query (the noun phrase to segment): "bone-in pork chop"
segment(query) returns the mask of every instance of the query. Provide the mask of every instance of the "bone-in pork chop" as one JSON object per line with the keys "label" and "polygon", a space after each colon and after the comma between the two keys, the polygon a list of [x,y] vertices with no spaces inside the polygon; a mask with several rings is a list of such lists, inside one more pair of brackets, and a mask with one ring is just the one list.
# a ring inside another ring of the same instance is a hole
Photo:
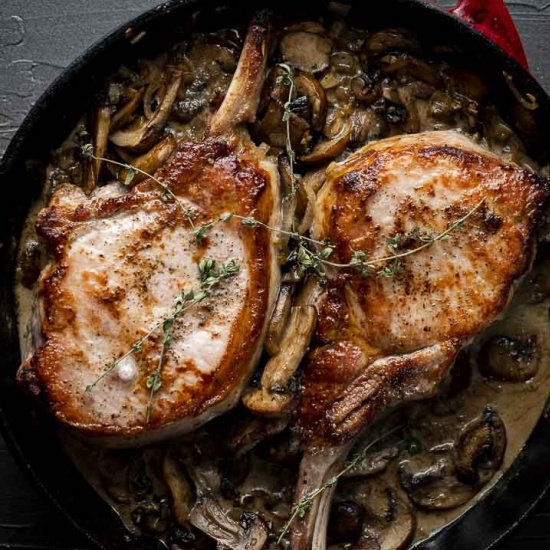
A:
{"label": "bone-in pork chop", "polygon": [[[193,229],[231,212],[279,227],[279,179],[274,163],[252,144],[242,124],[253,121],[265,71],[267,27],[257,20],[250,27],[236,72],[225,100],[212,121],[210,135],[203,141],[183,144],[168,163],[154,175],[157,181],[148,179],[127,192],[108,185],[88,197],[80,189],[67,185],[57,188],[48,206],[39,214],[37,226],[53,257],[39,278],[34,351],[19,370],[19,381],[45,402],[60,422],[111,445],[131,445],[147,443],[193,429],[236,404],[258,358],[279,282],[279,271],[273,235],[265,229],[244,227],[237,218],[215,225],[197,241]],[[200,267],[202,260],[215,260],[214,271],[230,261],[240,269],[211,289],[211,295],[179,315],[170,330],[170,341],[163,351],[163,326],[125,357],[139,339],[172,314],[181,292],[200,291]],[[150,379],[161,362],[160,379],[153,385]],[[123,357],[105,376],[105,368]],[[158,181],[168,186],[169,194],[163,190]]]}
{"label": "bone-in pork chop", "polygon": [[[317,199],[313,235],[318,241],[328,240],[335,245],[334,261],[343,264],[368,258],[368,273],[353,267],[335,272],[319,305],[319,322],[316,337],[323,345],[312,353],[306,365],[297,417],[306,449],[300,472],[296,501],[320,487],[341,466],[354,438],[365,426],[390,407],[435,395],[461,348],[499,316],[507,304],[518,279],[528,270],[533,255],[536,225],[547,193],[540,179],[528,171],[504,161],[455,131],[427,133],[391,138],[366,146],[327,170],[326,181]],[[327,490],[310,510],[307,519],[294,528],[292,550],[324,548],[326,517],[331,490]],[[432,240],[454,226],[445,239]],[[388,261],[380,260],[389,256],[400,256]]]}

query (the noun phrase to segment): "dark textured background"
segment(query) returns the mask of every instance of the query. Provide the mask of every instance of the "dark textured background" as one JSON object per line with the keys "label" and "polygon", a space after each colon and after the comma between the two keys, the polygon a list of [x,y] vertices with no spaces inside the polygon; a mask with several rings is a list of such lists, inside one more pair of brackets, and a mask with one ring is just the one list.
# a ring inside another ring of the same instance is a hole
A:
{"label": "dark textured background", "polygon": [[[10,139],[30,107],[51,81],[75,58],[92,44],[117,26],[160,2],[156,0],[0,0],[0,155],[4,151]],[[86,549],[90,545],[34,488],[19,470],[0,437],[0,549],[9,548],[26,550],[67,549]],[[545,0],[526,0],[522,2],[508,2],[524,41],[532,69],[545,88],[550,92],[550,3]],[[550,497],[547,497],[524,524],[500,546],[498,550],[550,550]],[[441,1],[440,5],[449,6],[453,2]]]}

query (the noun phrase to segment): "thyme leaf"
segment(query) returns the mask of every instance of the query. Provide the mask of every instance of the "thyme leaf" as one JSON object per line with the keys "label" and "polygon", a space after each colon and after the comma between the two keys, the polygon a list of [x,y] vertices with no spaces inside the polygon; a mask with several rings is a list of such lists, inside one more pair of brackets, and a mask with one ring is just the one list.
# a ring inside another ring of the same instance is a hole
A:
{"label": "thyme leaf", "polygon": [[[402,270],[402,259],[417,253],[440,241],[448,240],[451,233],[461,227],[484,203],[486,199],[482,198],[467,214],[452,224],[443,232],[434,236],[416,227],[407,234],[399,233],[387,238],[388,255],[382,258],[368,259],[364,251],[355,251],[349,263],[339,263],[329,260],[335,247],[330,243],[317,240],[301,235],[294,231],[287,231],[272,227],[251,216],[243,216],[230,212],[225,213],[218,218],[195,227],[193,220],[198,216],[196,210],[185,206],[163,181],[134,166],[109,159],[94,156],[93,147],[89,142],[80,147],[84,155],[120,166],[130,172],[143,174],[154,181],[162,188],[164,198],[175,200],[182,210],[185,218],[191,225],[196,243],[200,245],[211,228],[219,222],[227,222],[234,218],[240,219],[243,226],[251,228],[263,227],[270,231],[286,235],[297,243],[297,247],[290,252],[288,260],[295,263],[298,273],[303,275],[307,272],[313,272],[322,277],[326,277],[325,266],[337,269],[352,268],[363,277],[370,277],[374,273],[381,278],[392,278]],[[278,77],[278,81],[293,88],[293,69],[285,63],[279,65],[285,73]],[[287,151],[290,162],[295,157],[289,141]],[[408,242],[419,242],[420,245],[403,251]],[[293,90],[289,94],[290,102]],[[292,171],[292,180],[294,183],[294,176]]]}
{"label": "thyme leaf", "polygon": [[127,169],[124,181],[124,185],[128,187],[130,186],[136,174],[136,170],[132,168],[133,169]]}

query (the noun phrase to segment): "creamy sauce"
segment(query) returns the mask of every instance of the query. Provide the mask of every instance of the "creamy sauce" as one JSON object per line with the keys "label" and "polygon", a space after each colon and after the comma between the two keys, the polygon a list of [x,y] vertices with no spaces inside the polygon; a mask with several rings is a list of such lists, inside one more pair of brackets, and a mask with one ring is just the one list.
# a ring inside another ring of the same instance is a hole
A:
{"label": "creamy sauce", "polygon": [[[480,415],[487,404],[494,405],[506,427],[507,445],[503,463],[499,471],[474,499],[461,507],[444,512],[417,512],[418,524],[416,538],[422,539],[468,510],[477,501],[486,495],[519,454],[543,411],[550,392],[550,324],[548,316],[550,301],[546,300],[538,304],[525,304],[525,294],[522,288],[502,319],[496,322],[482,335],[476,339],[472,346],[474,350],[479,350],[480,344],[493,335],[528,336],[537,335],[539,346],[539,371],[533,379],[525,383],[514,383],[486,381],[475,368],[470,388],[464,393],[462,406],[457,410],[457,417],[443,420],[440,425],[441,433],[455,433],[455,426],[459,426]],[[529,284],[526,280],[525,287]]]}

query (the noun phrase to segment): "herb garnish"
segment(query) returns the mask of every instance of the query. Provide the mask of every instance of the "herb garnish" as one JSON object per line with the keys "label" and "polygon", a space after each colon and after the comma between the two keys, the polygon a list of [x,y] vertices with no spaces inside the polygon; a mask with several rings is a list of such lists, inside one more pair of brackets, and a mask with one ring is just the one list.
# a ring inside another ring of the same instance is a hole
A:
{"label": "herb garnish", "polygon": [[399,425],[386,432],[366,445],[363,449],[357,452],[347,463],[342,470],[325,482],[322,486],[306,495],[293,506],[291,515],[281,531],[277,540],[277,544],[280,544],[282,540],[292,525],[296,518],[303,519],[317,497],[321,495],[324,491],[334,486],[340,478],[358,466],[365,459],[368,452],[374,446],[389,437],[403,428],[403,426]]}
{"label": "herb garnish", "polygon": [[[162,187],[164,200],[173,199],[181,209],[185,218],[191,226],[196,243],[200,245],[210,229],[220,222],[227,222],[233,218],[239,219],[244,227],[262,227],[272,232],[285,235],[296,242],[297,246],[290,253],[287,260],[295,264],[299,274],[303,275],[307,272],[313,272],[326,279],[326,266],[338,269],[352,268],[364,277],[370,277],[373,273],[380,277],[394,277],[402,268],[402,259],[417,253],[440,241],[448,239],[450,234],[464,224],[484,203],[486,199],[482,199],[465,215],[452,224],[443,232],[434,236],[424,232],[417,227],[407,234],[398,233],[386,239],[390,254],[382,258],[368,259],[364,251],[354,251],[351,260],[347,263],[337,263],[329,259],[335,249],[334,245],[327,241],[321,241],[304,236],[297,232],[275,228],[251,216],[244,216],[229,212],[198,226],[193,223],[198,211],[184,205],[164,181],[132,165],[93,155],[93,145],[89,144],[82,145],[82,152],[87,157],[116,165],[128,171],[124,184],[129,185],[135,173],[141,173]],[[170,343],[174,322],[184,311],[208,297],[210,290],[222,280],[228,278],[239,271],[239,265],[233,260],[223,263],[218,270],[214,260],[204,259],[199,266],[201,284],[198,292],[182,293],[176,302],[172,314],[155,325],[148,333],[133,344],[131,349],[105,368],[103,373],[93,383],[86,387],[86,392],[90,391],[124,359],[132,354],[141,352],[143,343],[162,327],[163,332],[162,347],[157,368],[148,378],[146,384],[151,391],[147,412],[147,421],[150,419],[154,395],[162,386],[162,367],[166,350]],[[288,133],[287,152],[292,170],[294,157]],[[284,65],[290,88],[293,93],[292,69]],[[421,242],[419,246],[401,251],[409,242]],[[295,192],[293,170],[292,172],[293,192]],[[290,109],[289,101],[284,108]]]}
{"label": "herb garnish", "polygon": [[107,366],[99,377],[91,384],[86,387],[86,392],[90,392],[95,386],[119,365],[122,360],[135,353],[141,353],[143,343],[150,338],[157,330],[162,329],[161,351],[156,368],[148,377],[146,381],[146,386],[150,391],[149,400],[146,412],[146,421],[150,421],[153,407],[154,397],[162,386],[162,370],[167,350],[171,342],[173,329],[176,320],[185,312],[211,295],[212,290],[218,286],[221,282],[237,274],[240,270],[240,266],[234,258],[218,265],[215,259],[209,258],[203,258],[199,265],[199,276],[200,284],[198,289],[182,291],[169,315],[158,322],[142,337],[134,343],[128,351]]}
{"label": "herb garnish", "polygon": [[[440,241],[447,240],[452,232],[460,228],[487,200],[483,197],[472,209],[441,233],[433,236],[416,227],[407,234],[398,233],[386,239],[389,255],[380,258],[369,259],[363,250],[354,251],[351,260],[347,263],[340,263],[329,261],[335,246],[327,241],[323,242],[302,235],[294,231],[288,231],[272,227],[253,217],[245,217],[230,212],[196,227],[193,221],[197,214],[194,209],[185,206],[163,181],[134,166],[109,159],[94,156],[92,144],[85,144],[82,148],[83,153],[91,158],[115,164],[129,171],[138,172],[150,178],[163,189],[163,197],[175,200],[182,210],[185,218],[192,228],[197,245],[201,245],[208,231],[219,222],[226,222],[233,218],[240,219],[244,227],[263,227],[269,231],[285,235],[296,242],[297,246],[290,253],[287,260],[295,264],[298,274],[303,276],[307,272],[313,272],[326,279],[326,266],[338,269],[352,268],[364,277],[369,277],[374,274],[382,278],[392,278],[402,270],[402,259],[417,253]],[[292,68],[285,64],[279,64],[286,72],[278,78],[287,78],[286,82],[293,92],[294,83],[292,79],[293,73]],[[294,156],[290,142],[290,134],[288,134],[287,152],[292,170]],[[402,251],[403,246],[410,242],[420,242],[418,246]],[[292,171],[292,179],[294,192],[294,175]],[[288,101],[285,108],[291,109]]]}
{"label": "herb garnish", "polygon": [[289,91],[287,100],[284,104],[284,111],[282,121],[286,123],[286,143],[285,147],[290,169],[291,188],[290,195],[294,196],[296,192],[294,169],[296,158],[295,152],[293,149],[291,139],[291,129],[290,125],[292,114],[292,101],[295,89],[294,74],[292,67],[285,63],[279,63],[277,66],[283,70],[283,74],[279,75],[276,80],[276,84],[281,84],[288,87]]}
{"label": "herb garnish", "polygon": [[189,214],[192,209],[186,207],[172,191],[167,183],[158,178],[135,166],[103,157],[96,156],[94,153],[93,145],[89,143],[82,145],[81,150],[84,156],[91,159],[97,160],[117,166],[127,171],[124,181],[125,186],[130,186],[136,174],[139,173],[150,179],[161,187],[163,191],[162,197],[164,201],[170,199],[178,204],[187,220],[190,221]]}
{"label": "herb garnish", "polygon": [[[283,234],[294,240],[298,244],[290,253],[287,260],[294,263],[302,274],[306,272],[314,272],[322,277],[326,277],[325,266],[340,269],[352,268],[365,278],[375,274],[380,277],[392,277],[399,273],[402,268],[402,259],[414,255],[440,241],[447,240],[452,232],[461,227],[486,202],[484,197],[469,211],[462,217],[450,225],[445,231],[433,236],[417,227],[407,234],[399,233],[387,239],[387,244],[390,254],[381,258],[369,259],[364,251],[354,251],[351,260],[347,263],[340,263],[334,262],[329,259],[334,250],[334,245],[327,241],[321,241],[307,237],[293,231],[288,231],[272,227],[252,217],[246,217],[231,213],[227,213],[196,228],[202,238],[210,228],[219,222],[226,222],[233,218],[240,219],[243,226],[248,227],[263,227],[273,232]],[[421,244],[407,250],[401,250],[409,242]]]}

